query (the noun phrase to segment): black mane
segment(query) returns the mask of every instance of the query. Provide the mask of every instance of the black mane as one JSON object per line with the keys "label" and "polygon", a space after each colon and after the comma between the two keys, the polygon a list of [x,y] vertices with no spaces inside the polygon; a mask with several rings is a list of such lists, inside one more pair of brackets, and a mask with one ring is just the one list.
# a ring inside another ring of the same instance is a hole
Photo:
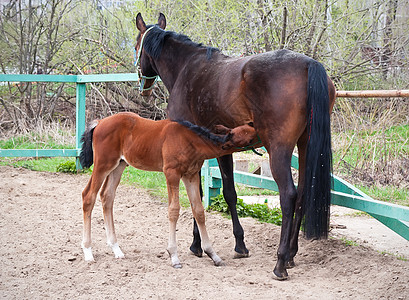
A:
{"label": "black mane", "polygon": [[217,135],[213,133],[207,128],[196,125],[188,121],[184,120],[176,120],[174,121],[186,127],[198,135],[205,138],[210,141],[217,145],[218,144],[224,144],[226,141],[227,143],[228,135],[223,136]]}
{"label": "black mane", "polygon": [[[178,41],[188,45],[203,49],[207,49],[206,56],[209,61],[213,52],[219,52],[219,49],[216,48],[203,46],[200,42],[200,44],[193,42],[190,38],[185,35],[176,33],[172,31],[167,31],[163,30],[157,26],[154,26],[149,32],[146,37],[144,41],[144,45],[143,46],[146,52],[155,59],[158,59],[162,51],[165,42],[167,38],[172,38]],[[148,28],[153,26],[151,24]]]}

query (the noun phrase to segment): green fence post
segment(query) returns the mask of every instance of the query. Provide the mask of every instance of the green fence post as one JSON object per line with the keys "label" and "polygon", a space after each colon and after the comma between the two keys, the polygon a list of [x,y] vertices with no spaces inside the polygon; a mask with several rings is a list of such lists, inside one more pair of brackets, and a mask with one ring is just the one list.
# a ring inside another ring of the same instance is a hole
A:
{"label": "green fence post", "polygon": [[85,106],[86,100],[86,84],[84,83],[77,83],[76,86],[76,147],[77,151],[76,164],[77,171],[83,168],[80,164],[79,159],[79,154],[81,147],[81,137],[83,133],[85,130],[85,110],[86,104]]}

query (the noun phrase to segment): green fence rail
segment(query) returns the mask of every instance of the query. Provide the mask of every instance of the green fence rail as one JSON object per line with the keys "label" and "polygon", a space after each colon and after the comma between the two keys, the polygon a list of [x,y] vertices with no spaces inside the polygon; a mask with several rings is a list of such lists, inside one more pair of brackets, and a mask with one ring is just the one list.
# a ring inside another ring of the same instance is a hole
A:
{"label": "green fence rail", "polygon": [[79,158],[78,160],[81,146],[80,138],[85,129],[86,87],[86,83],[113,82],[138,81],[139,79],[137,73],[121,73],[117,74],[108,74],[86,75],[45,75],[23,74],[0,74],[0,82],[46,82],[69,83],[76,83],[76,144],[75,149],[0,149],[0,157],[76,157],[76,161],[77,169],[80,169]]}
{"label": "green fence rail", "polygon": [[[373,217],[388,227],[407,240],[409,240],[409,207],[402,206],[373,199],[346,181],[332,174],[334,186],[331,192],[332,196],[331,203],[335,205],[342,206],[366,212]],[[222,186],[222,179],[216,158],[205,162],[201,172],[204,177],[204,202],[206,208],[211,204],[211,198],[220,194],[220,189]],[[239,171],[234,171],[234,178],[235,182],[255,187],[272,190],[278,192],[278,187],[273,178]],[[293,168],[298,169],[298,157],[293,155],[291,164]]]}

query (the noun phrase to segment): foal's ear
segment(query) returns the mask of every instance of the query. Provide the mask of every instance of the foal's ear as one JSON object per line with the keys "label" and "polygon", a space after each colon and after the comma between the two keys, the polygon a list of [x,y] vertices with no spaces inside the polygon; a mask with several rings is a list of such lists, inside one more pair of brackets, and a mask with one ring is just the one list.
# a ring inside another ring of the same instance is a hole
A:
{"label": "foal's ear", "polygon": [[146,25],[144,21],[140,12],[139,12],[136,17],[136,26],[138,30],[142,33],[144,33],[146,30]]}
{"label": "foal's ear", "polygon": [[158,25],[161,29],[165,30],[166,26],[166,19],[164,14],[162,13],[160,13],[159,16],[158,21]]}
{"label": "foal's ear", "polygon": [[226,134],[231,132],[231,129],[226,127],[222,125],[216,125],[214,126],[212,131],[216,134]]}

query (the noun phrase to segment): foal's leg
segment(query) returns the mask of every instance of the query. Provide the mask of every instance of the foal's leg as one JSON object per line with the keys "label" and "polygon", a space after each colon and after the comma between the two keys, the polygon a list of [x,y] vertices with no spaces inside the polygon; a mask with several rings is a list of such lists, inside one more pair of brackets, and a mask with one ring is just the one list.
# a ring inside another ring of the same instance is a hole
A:
{"label": "foal's leg", "polygon": [[176,226],[179,216],[180,209],[179,198],[179,190],[180,176],[176,171],[171,170],[164,171],[166,178],[168,194],[168,207],[169,229],[169,237],[167,250],[170,256],[172,265],[175,268],[181,268],[182,266],[178,257],[177,251],[176,230]]}
{"label": "foal's leg", "polygon": [[271,170],[275,180],[277,183],[280,195],[280,202],[282,213],[282,222],[280,238],[280,242],[277,253],[278,259],[274,269],[274,273],[277,279],[282,280],[287,279],[288,275],[284,264],[290,259],[290,254],[289,250],[290,246],[290,240],[294,214],[295,202],[297,194],[292,178],[291,169],[290,170],[292,150],[287,147],[274,145],[275,146],[267,148],[269,153]]}
{"label": "foal's leg", "polygon": [[114,225],[113,212],[113,205],[117,187],[119,185],[122,174],[127,165],[124,161],[121,161],[117,167],[109,174],[105,181],[103,185],[100,193],[103,210],[104,219],[107,238],[107,243],[112,249],[116,258],[123,258],[124,255],[119,246],[117,242]]}
{"label": "foal's leg", "polygon": [[205,215],[203,206],[200,195],[199,186],[200,181],[200,177],[199,173],[192,176],[186,176],[182,177],[188,196],[191,206],[194,217],[197,222],[198,227],[200,232],[202,247],[204,251],[213,261],[216,266],[221,266],[225,264],[220,257],[216,253],[213,249],[209,238],[205,224]]}
{"label": "foal's leg", "polygon": [[84,253],[84,257],[85,261],[94,261],[91,246],[91,218],[92,212],[98,192],[101,186],[107,175],[107,172],[100,172],[95,167],[89,181],[82,193],[83,205],[83,239],[81,245]]}
{"label": "foal's leg", "polygon": [[234,258],[240,258],[249,256],[249,252],[245,245],[244,240],[244,231],[240,223],[237,213],[236,205],[237,203],[237,195],[235,189],[233,175],[233,160],[232,155],[226,155],[218,158],[219,167],[221,171],[222,176],[223,188],[223,194],[224,198],[228,205],[231,214],[233,226],[233,233],[236,241]]}

